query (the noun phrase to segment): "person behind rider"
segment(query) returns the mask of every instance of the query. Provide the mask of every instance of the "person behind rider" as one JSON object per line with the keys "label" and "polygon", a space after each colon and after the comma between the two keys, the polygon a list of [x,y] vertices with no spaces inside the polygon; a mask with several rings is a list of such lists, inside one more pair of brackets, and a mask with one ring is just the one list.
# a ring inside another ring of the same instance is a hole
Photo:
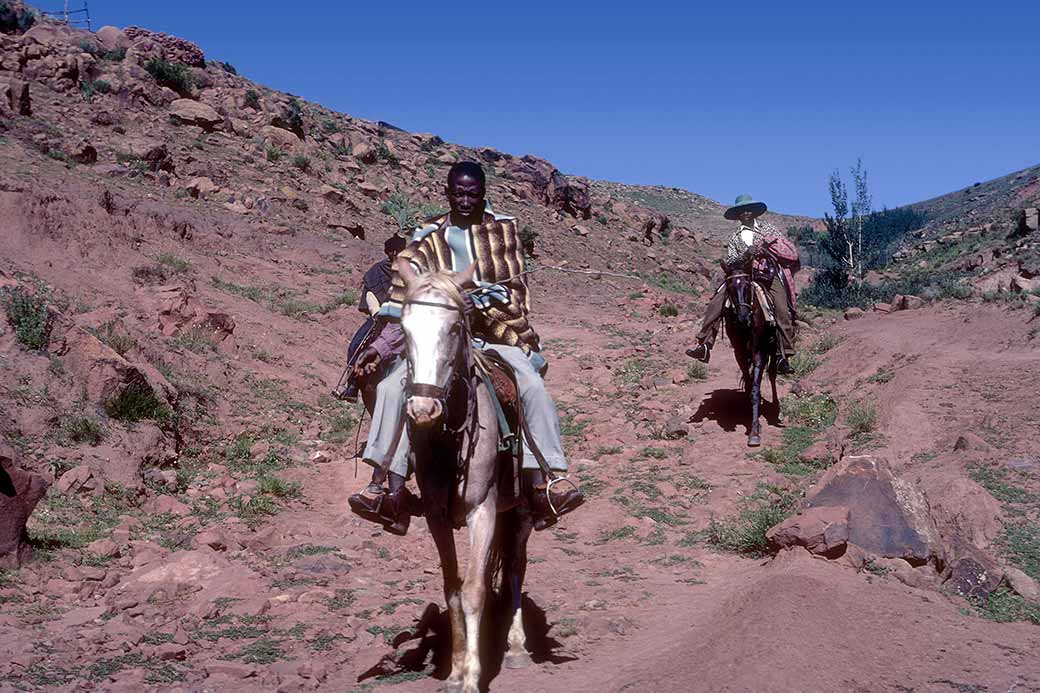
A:
{"label": "person behind rider", "polygon": [[332,393],[339,399],[355,403],[358,397],[362,374],[354,370],[361,345],[370,342],[377,336],[376,318],[381,307],[390,297],[392,265],[398,254],[406,246],[407,240],[399,234],[393,234],[384,243],[384,251],[386,258],[372,265],[364,275],[360,291],[359,311],[368,316],[362,325],[355,333],[348,347],[347,355],[348,365],[347,381]]}
{"label": "person behind rider", "polygon": [[[767,270],[767,258],[776,260],[780,270],[768,288],[778,333],[778,350],[777,371],[783,375],[795,372],[788,360],[794,356],[794,320],[796,295],[791,274],[799,268],[798,249],[775,226],[757,220],[767,209],[766,203],[754,201],[750,195],[742,194],[737,197],[734,205],[724,212],[725,219],[739,221],[739,227],[728,242],[726,258],[720,262],[727,275],[745,266],[749,260],[754,259],[756,270]],[[720,288],[707,305],[701,328],[696,337],[697,345],[686,352],[690,356],[705,363],[709,361],[727,299],[727,292]]]}
{"label": "person behind rider", "polygon": [[[567,473],[567,463],[563,450],[556,407],[541,378],[546,366],[540,351],[540,340],[528,321],[529,299],[525,278],[514,276],[524,269],[515,219],[492,212],[485,201],[485,174],[477,163],[461,162],[450,167],[445,190],[451,212],[432,218],[416,232],[397,262],[408,261],[417,273],[441,270],[460,272],[475,264],[478,291],[468,293],[473,305],[469,311],[475,348],[495,350],[513,369],[532,441],[523,440],[523,480],[536,530],[554,524],[555,518],[580,506],[584,497],[578,489],[552,490],[552,504],[548,499],[546,478],[529,445],[533,443],[552,472]],[[398,322],[405,293],[404,280],[393,269],[391,298],[379,312],[391,320],[378,339],[358,357],[356,369],[367,371],[391,358],[395,361],[382,369],[364,460],[375,468],[370,485],[349,499],[350,508],[362,517],[382,524],[391,533],[405,534],[408,525],[406,480],[408,473],[408,437],[400,433],[407,397],[404,387],[408,362],[400,356],[403,343]],[[388,487],[383,486],[385,468]]]}

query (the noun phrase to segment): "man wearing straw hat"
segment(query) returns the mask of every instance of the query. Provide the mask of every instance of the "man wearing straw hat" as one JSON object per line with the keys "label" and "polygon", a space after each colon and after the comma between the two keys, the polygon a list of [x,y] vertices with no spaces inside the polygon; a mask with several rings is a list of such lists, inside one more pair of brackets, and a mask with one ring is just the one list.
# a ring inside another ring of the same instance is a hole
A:
{"label": "man wearing straw hat", "polygon": [[[739,227],[727,244],[727,255],[721,264],[727,274],[745,265],[749,259],[755,258],[755,269],[767,270],[766,258],[774,258],[781,272],[768,288],[779,336],[778,373],[789,374],[794,372],[788,359],[794,355],[794,309],[796,297],[792,274],[799,266],[799,258],[796,246],[775,227],[758,219],[767,209],[766,203],[754,200],[749,194],[740,194],[733,205],[724,212],[725,219],[739,221]],[[695,347],[686,351],[687,355],[706,363],[710,358],[727,298],[726,291],[720,288],[708,304]]]}

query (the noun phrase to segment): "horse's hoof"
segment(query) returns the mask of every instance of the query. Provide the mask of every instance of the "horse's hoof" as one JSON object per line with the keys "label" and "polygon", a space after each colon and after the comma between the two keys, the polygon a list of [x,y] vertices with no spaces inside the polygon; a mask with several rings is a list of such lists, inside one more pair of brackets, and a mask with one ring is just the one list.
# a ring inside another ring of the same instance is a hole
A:
{"label": "horse's hoof", "polygon": [[446,682],[442,689],[441,689],[443,693],[461,693],[463,690],[463,684],[461,680],[460,681],[450,682]]}
{"label": "horse's hoof", "polygon": [[761,440],[760,436],[756,435],[751,435],[748,439],[748,447],[757,447],[761,445]]}
{"label": "horse's hoof", "polygon": [[527,651],[515,654],[507,654],[504,659],[503,666],[508,669],[522,669],[531,665],[533,661]]}

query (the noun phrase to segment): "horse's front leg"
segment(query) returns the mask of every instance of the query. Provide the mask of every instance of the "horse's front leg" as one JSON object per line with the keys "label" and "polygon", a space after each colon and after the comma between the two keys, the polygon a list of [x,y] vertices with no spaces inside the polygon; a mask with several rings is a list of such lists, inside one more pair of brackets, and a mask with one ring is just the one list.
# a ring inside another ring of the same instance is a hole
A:
{"label": "horse's front leg", "polygon": [[522,592],[527,566],[527,543],[533,528],[530,515],[524,508],[517,508],[510,512],[516,513],[519,527],[510,526],[511,536],[503,536],[503,542],[512,542],[512,545],[507,566],[508,572],[512,615],[507,644],[508,648],[504,660],[505,667],[512,669],[524,668],[533,662],[526,649],[526,635],[523,624],[522,609]]}
{"label": "horse's front leg", "polygon": [[466,693],[478,693],[481,673],[479,653],[480,639],[480,626],[490,580],[488,566],[494,535],[497,510],[497,491],[492,487],[485,499],[468,514],[467,521],[470,549],[469,561],[462,587],[462,609],[465,620],[465,648],[461,692]]}
{"label": "horse's front leg", "polygon": [[438,551],[442,570],[445,600],[448,611],[451,636],[452,666],[447,682],[446,691],[456,691],[461,687],[465,665],[465,648],[466,642],[465,621],[462,605],[461,587],[454,536],[452,528],[444,516],[435,512],[427,514],[427,524]]}
{"label": "horse's front leg", "polygon": [[748,447],[756,447],[761,445],[760,406],[761,400],[761,382],[763,367],[761,352],[756,348],[753,357],[753,364],[751,376],[751,403],[752,407],[751,426],[748,441]]}

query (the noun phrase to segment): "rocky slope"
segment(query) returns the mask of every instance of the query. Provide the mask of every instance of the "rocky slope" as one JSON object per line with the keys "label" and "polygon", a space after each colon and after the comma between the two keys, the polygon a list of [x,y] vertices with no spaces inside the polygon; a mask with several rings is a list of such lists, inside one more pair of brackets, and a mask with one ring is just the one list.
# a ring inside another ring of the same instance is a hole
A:
{"label": "rocky slope", "polygon": [[[550,361],[549,386],[559,401],[567,450],[591,502],[557,529],[535,536],[525,612],[535,666],[522,672],[490,670],[492,690],[621,690],[696,680],[695,690],[974,690],[1040,687],[1037,632],[1035,620],[1040,483],[1033,445],[1036,341],[1021,313],[998,305],[944,304],[847,321],[807,313],[799,381],[781,384],[789,426],[770,417],[764,454],[748,455],[735,373],[722,349],[707,372],[676,361],[694,329],[722,232],[721,204],[674,189],[626,186],[562,175],[544,160],[462,147],[336,113],[248,82],[186,41],[137,29],[84,32],[43,24],[0,37],[0,299],[0,468],[0,517],[0,690],[425,690],[444,672],[445,628],[436,558],[421,520],[404,539],[383,534],[346,511],[345,496],[364,481],[349,459],[365,430],[359,411],[327,398],[342,366],[344,344],[360,321],[354,288],[386,237],[437,206],[445,168],[463,157],[485,163],[495,206],[520,217],[538,263],[639,273],[641,280],[534,273],[535,316]],[[833,491],[861,468],[867,454],[885,514],[871,519]],[[866,536],[896,520],[914,529],[893,549]],[[784,521],[804,502],[823,497],[830,503]]]}

